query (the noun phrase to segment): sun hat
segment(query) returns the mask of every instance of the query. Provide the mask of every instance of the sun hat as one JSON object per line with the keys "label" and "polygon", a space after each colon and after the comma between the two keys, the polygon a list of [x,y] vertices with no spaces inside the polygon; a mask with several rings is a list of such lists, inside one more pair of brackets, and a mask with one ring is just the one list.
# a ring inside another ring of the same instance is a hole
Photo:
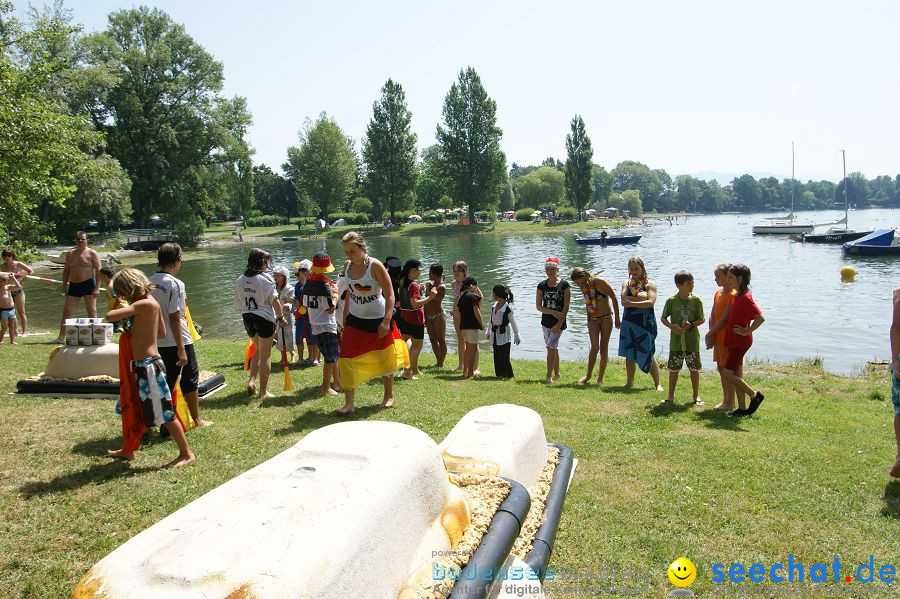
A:
{"label": "sun hat", "polygon": [[560,260],[556,257],[549,257],[545,262],[545,268],[550,267],[554,268],[558,270],[560,269]]}
{"label": "sun hat", "polygon": [[312,266],[312,262],[307,259],[302,260],[302,261],[295,263],[295,272],[302,270],[310,270]]}
{"label": "sun hat", "polygon": [[284,266],[279,265],[273,269],[273,273],[281,275],[286,278],[284,279],[289,279],[290,273],[288,269]]}
{"label": "sun hat", "polygon": [[311,271],[314,274],[324,274],[329,273],[335,270],[331,263],[330,256],[324,252],[319,252],[313,256]]}

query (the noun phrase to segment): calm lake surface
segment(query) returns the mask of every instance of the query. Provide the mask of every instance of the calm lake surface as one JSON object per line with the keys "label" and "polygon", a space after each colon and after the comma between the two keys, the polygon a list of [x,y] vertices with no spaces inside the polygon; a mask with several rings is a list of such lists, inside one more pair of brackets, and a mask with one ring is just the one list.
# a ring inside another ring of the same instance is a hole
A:
{"label": "calm lake surface", "polygon": [[[891,290],[900,284],[900,259],[886,257],[844,258],[839,245],[801,244],[782,236],[753,236],[750,227],[766,215],[718,215],[690,217],[671,227],[666,221],[649,221],[648,226],[627,229],[644,234],[638,246],[577,246],[571,233],[527,236],[474,235],[371,239],[370,253],[381,260],[387,255],[419,259],[426,265],[441,261],[449,274],[454,260],[465,259],[486,295],[497,281],[509,285],[515,296],[514,308],[523,343],[512,350],[512,358],[543,359],[545,355],[538,314],[534,307],[536,286],[544,278],[543,263],[548,256],[559,256],[565,278],[574,266],[582,266],[603,277],[617,290],[627,275],[627,259],[636,253],[642,257],[659,290],[656,313],[659,318],[666,298],[677,292],[672,275],[682,268],[695,274],[695,294],[701,298],[708,316],[715,287],[712,271],[719,262],[743,262],[752,269],[751,291],[767,320],[755,335],[749,357],[781,363],[819,357],[828,371],[850,374],[870,360],[889,357],[888,329],[891,322]],[[229,247],[207,248],[212,258],[185,262],[178,276],[185,282],[193,319],[202,324],[205,337],[239,339],[244,336],[239,314],[233,308],[234,282],[244,268],[250,244]],[[63,299],[46,283],[27,281],[29,326],[34,330],[56,330]],[[561,357],[568,361],[586,361],[588,346],[583,295],[574,287],[568,324],[560,343]],[[339,269],[344,257],[338,240],[285,242],[274,240],[262,246],[272,253],[276,265],[288,265],[325,248]],[[900,227],[900,210],[879,209],[850,212],[850,227],[858,229]],[[833,222],[844,214],[833,211],[801,213],[801,219],[816,223]],[[660,324],[656,353],[666,357],[670,332]],[[859,272],[854,283],[842,283],[839,270],[849,264]],[[610,345],[610,355],[616,355],[619,330],[614,330]],[[704,368],[712,368],[711,351],[702,351]],[[455,348],[455,337],[450,323],[449,345]],[[489,360],[481,365],[486,374],[493,371]],[[106,302],[101,293],[99,312],[103,315]],[[455,367],[456,358],[451,356],[447,363]],[[148,274],[156,269],[143,267]]]}

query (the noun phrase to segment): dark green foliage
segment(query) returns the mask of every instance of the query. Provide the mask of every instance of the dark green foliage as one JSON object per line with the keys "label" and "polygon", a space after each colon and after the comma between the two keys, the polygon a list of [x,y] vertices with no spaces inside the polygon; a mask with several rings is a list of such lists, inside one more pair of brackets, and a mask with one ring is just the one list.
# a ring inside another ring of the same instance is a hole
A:
{"label": "dark green foliage", "polygon": [[571,131],[566,137],[567,160],[565,164],[565,181],[568,200],[575,206],[577,218],[581,220],[583,210],[586,208],[593,192],[592,162],[593,152],[590,139],[587,135],[584,122],[580,115],[576,115],[571,122]]}
{"label": "dark green foliage", "polygon": [[498,204],[505,176],[505,156],[500,147],[502,132],[496,124],[496,103],[487,94],[478,75],[472,67],[460,71],[457,81],[452,86],[445,99],[443,111],[444,124],[437,127],[437,137],[440,148],[439,164],[442,174],[449,182],[455,199],[468,207],[469,220],[474,221],[476,211],[484,209],[494,209]]}
{"label": "dark green foliage", "polygon": [[414,198],[418,175],[416,165],[416,136],[411,130],[411,113],[407,106],[402,86],[388,79],[381,91],[381,98],[373,106],[373,116],[369,123],[363,145],[363,157],[366,168],[365,186],[369,197],[373,200],[376,215],[381,216],[385,211],[394,217],[397,210],[410,207]]}
{"label": "dark green foliage", "polygon": [[262,216],[254,216],[247,218],[245,222],[248,227],[270,227],[288,224],[290,223],[290,218],[286,216],[272,215],[264,215]]}
{"label": "dark green foliage", "polygon": [[517,221],[529,221],[533,220],[532,213],[534,212],[534,208],[528,207],[530,208],[523,208],[516,211],[515,217]]}

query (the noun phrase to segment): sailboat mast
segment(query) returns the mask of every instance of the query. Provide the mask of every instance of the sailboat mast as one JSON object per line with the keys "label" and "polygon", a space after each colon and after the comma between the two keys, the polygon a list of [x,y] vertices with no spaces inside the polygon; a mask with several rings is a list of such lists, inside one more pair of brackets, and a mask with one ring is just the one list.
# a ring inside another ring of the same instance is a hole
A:
{"label": "sailboat mast", "polygon": [[845,202],[845,232],[848,227],[848,204],[847,187],[848,185],[846,173],[846,150],[842,149],[843,168],[844,186],[843,190]]}

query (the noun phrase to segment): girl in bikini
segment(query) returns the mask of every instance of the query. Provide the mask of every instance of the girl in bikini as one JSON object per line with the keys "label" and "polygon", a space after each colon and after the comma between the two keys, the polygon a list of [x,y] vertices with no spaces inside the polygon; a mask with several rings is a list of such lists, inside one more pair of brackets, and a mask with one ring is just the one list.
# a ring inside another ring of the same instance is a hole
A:
{"label": "girl in bikini", "polygon": [[[603,381],[608,361],[608,347],[613,326],[620,328],[619,306],[614,290],[604,279],[593,275],[583,268],[577,266],[572,272],[570,277],[572,281],[581,291],[585,299],[588,321],[588,329],[590,340],[590,347],[588,359],[587,372],[577,383],[584,385],[591,379],[598,353],[600,354],[600,359],[596,384],[600,385]],[[610,308],[610,299],[612,304]]]}
{"label": "girl in bikini", "polygon": [[[7,247],[2,250],[2,264],[0,264],[0,272],[6,272],[21,276],[22,274],[29,275],[35,272],[30,267],[16,259],[16,254],[14,250]],[[20,326],[19,335],[25,335],[27,327],[27,319],[25,311],[25,295],[24,288],[20,287],[16,290],[11,291],[11,294]]]}
{"label": "girl in bikini", "polygon": [[434,289],[437,293],[434,300],[425,305],[426,328],[431,346],[435,354],[437,368],[442,368],[447,353],[446,332],[446,316],[443,309],[442,303],[446,293],[446,286],[443,281],[443,266],[438,263],[431,265],[429,271],[429,280],[426,284],[425,295],[429,296]]}

